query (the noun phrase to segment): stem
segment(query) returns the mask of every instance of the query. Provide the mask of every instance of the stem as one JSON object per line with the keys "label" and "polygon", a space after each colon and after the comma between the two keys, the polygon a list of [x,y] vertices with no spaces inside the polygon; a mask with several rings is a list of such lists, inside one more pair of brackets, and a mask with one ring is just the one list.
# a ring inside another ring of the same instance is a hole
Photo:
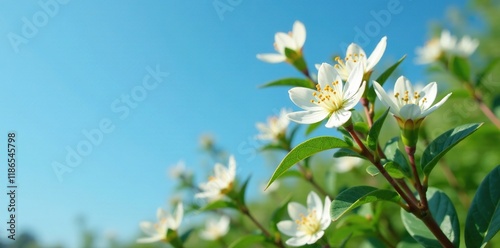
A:
{"label": "stem", "polygon": [[373,123],[373,117],[370,112],[369,102],[367,98],[364,97],[360,100],[363,106],[368,123],[369,127],[372,127]]}
{"label": "stem", "polygon": [[371,154],[369,150],[359,138],[355,132],[352,125],[345,127],[346,129],[351,135],[361,149],[362,154],[370,160],[377,168],[380,172],[393,187],[397,192],[406,202],[409,206],[408,211],[412,211],[412,210],[417,208],[418,206],[416,203],[417,201],[413,194],[409,195],[401,189],[400,185],[396,182],[394,178],[390,176],[381,163],[379,159],[375,160],[375,157]]}
{"label": "stem", "polygon": [[414,186],[418,193],[420,197],[422,204],[422,208],[427,209],[428,207],[428,203],[425,190],[424,189],[421,183],[417,169],[415,163],[415,159],[414,157],[416,149],[415,147],[411,147],[405,146],[405,149],[408,155],[413,175],[415,181]]}
{"label": "stem", "polygon": [[281,239],[273,239],[273,236],[262,226],[260,222],[258,222],[255,218],[250,212],[246,206],[242,205],[239,206],[241,212],[249,218],[263,233],[266,237],[274,241],[274,244],[278,247],[284,247],[281,241]]}
{"label": "stem", "polygon": [[315,189],[319,191],[322,195],[327,196],[332,200],[334,199],[334,196],[333,196],[328,193],[315,181],[313,176],[311,172],[306,169],[302,164],[298,163],[297,166],[298,164],[299,169],[304,177],[304,179],[310,183]]}
{"label": "stem", "polygon": [[437,224],[429,211],[427,211],[427,213],[423,216],[418,216],[416,217],[420,218],[433,234],[438,240],[443,247],[448,248],[454,248],[454,246],[448,238],[442,231],[438,224]]}
{"label": "stem", "polygon": [[469,92],[474,100],[479,106],[479,107],[486,117],[499,129],[500,129],[500,121],[493,112],[484,102],[484,100],[482,96],[473,86],[470,82],[463,82],[465,83],[465,87]]}

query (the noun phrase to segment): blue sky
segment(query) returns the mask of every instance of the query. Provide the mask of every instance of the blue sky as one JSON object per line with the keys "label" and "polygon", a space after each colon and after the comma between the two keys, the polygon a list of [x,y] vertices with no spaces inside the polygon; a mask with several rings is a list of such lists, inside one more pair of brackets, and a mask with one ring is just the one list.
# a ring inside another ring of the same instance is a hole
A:
{"label": "blue sky", "polygon": [[[273,52],[274,32],[291,30],[294,20],[301,20],[308,30],[304,52],[311,69],[314,63],[329,62],[332,54],[345,54],[344,47],[355,40],[370,53],[382,36],[388,36],[388,46],[381,64],[394,62],[405,54],[409,55],[402,68],[406,76],[412,81],[424,81],[423,68],[413,64],[415,47],[422,45],[429,36],[429,24],[433,21],[442,21],[452,1],[437,1],[430,4],[409,0],[336,2],[323,0],[310,3],[305,1],[203,1],[195,3],[188,1],[104,1],[42,0],[21,2],[5,1],[0,2],[0,92],[1,105],[0,142],[0,158],[6,159],[6,135],[12,129],[18,134],[18,231],[31,230],[46,244],[61,243],[73,248],[78,240],[75,221],[78,215],[85,216],[89,227],[100,233],[115,231],[120,239],[128,239],[137,233],[139,220],[153,219],[157,207],[165,206],[174,185],[166,175],[167,167],[182,159],[193,168],[201,162],[197,140],[202,133],[213,133],[220,144],[236,156],[240,175],[257,174],[256,181],[263,181],[271,174],[254,171],[264,162],[262,158],[252,156],[252,137],[256,134],[255,123],[264,120],[281,107],[297,108],[288,100],[287,88],[257,89],[258,85],[279,78],[299,75],[287,64],[267,64],[256,59],[255,54]],[[68,151],[80,149],[89,154],[73,161],[76,166],[59,178],[52,167],[56,163],[67,164]],[[0,200],[0,223],[5,223],[7,216],[5,200]],[[94,145],[85,133],[95,133],[98,127],[103,136],[95,135]],[[224,13],[214,7],[214,2],[229,7]],[[464,1],[453,1],[453,6],[464,7]],[[0,179],[0,188],[7,184],[5,176]],[[4,163],[0,170],[7,171]]]}

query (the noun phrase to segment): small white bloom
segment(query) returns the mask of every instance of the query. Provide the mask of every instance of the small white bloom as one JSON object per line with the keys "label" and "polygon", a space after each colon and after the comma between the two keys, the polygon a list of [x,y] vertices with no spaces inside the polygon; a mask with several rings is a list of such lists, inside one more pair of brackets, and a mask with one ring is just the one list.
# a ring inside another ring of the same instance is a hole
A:
{"label": "small white bloom", "polygon": [[169,168],[168,173],[170,178],[174,179],[178,179],[184,175],[190,174],[189,173],[186,169],[186,167],[184,161],[181,160],[176,164],[170,167]]}
{"label": "small white bloom", "polygon": [[446,53],[446,54],[464,57],[470,56],[477,48],[479,44],[479,41],[468,36],[463,36],[460,40],[456,37],[452,35],[448,30],[443,30],[439,38],[434,38],[429,41],[424,47],[418,47],[416,50],[417,57],[415,61],[420,64],[426,64],[431,63],[436,61]]}
{"label": "small white bloom", "polygon": [[387,38],[384,36],[379,42],[372,53],[367,59],[367,57],[363,49],[359,45],[352,43],[348,46],[345,59],[343,61],[340,57],[336,57],[335,60],[338,64],[335,65],[335,68],[338,72],[343,80],[347,80],[353,69],[359,64],[363,65],[364,74],[370,73],[377,63],[379,62],[385,51],[387,42]]}
{"label": "small white bloom", "polygon": [[210,218],[206,221],[205,226],[205,228],[201,231],[200,235],[203,239],[208,240],[217,240],[224,236],[228,233],[229,229],[230,219],[228,216],[222,216],[219,218]]}
{"label": "small white bloom", "polygon": [[404,123],[408,120],[417,121],[421,120],[441,106],[448,99],[451,94],[446,95],[443,99],[434,105],[432,105],[437,95],[437,85],[434,81],[427,85],[420,91],[415,91],[409,80],[402,76],[397,79],[394,88],[394,95],[390,96],[387,94],[380,84],[374,81],[375,91],[378,97],[385,106],[390,107],[390,111],[398,120]]}
{"label": "small white bloom", "polygon": [[281,109],[279,116],[273,116],[268,119],[267,124],[263,123],[257,123],[256,126],[260,133],[260,134],[256,136],[257,139],[262,140],[278,141],[282,137],[284,136],[287,130],[289,124],[289,120],[286,115],[291,111],[285,109]]}
{"label": "small white bloom", "polygon": [[338,173],[344,173],[350,171],[355,168],[356,168],[362,165],[363,160],[359,158],[355,157],[342,157],[335,159],[334,165]]}
{"label": "small white bloom", "polygon": [[141,222],[140,226],[144,233],[145,233],[150,237],[140,238],[136,241],[139,243],[151,243],[161,241],[166,241],[167,234],[168,230],[177,230],[179,227],[183,217],[183,204],[179,203],[176,208],[174,212],[173,216],[166,212],[162,208],[158,208],[157,213],[157,217],[158,221],[157,223],[147,222]]}
{"label": "small white bloom", "polygon": [[232,190],[234,184],[236,169],[236,163],[234,157],[230,156],[227,169],[224,165],[219,163],[215,164],[214,171],[214,176],[210,177],[208,182],[199,184],[199,186],[202,191],[203,192],[195,194],[195,198],[207,198],[211,201],[216,200],[221,198],[225,195]]}
{"label": "small white bloom", "polygon": [[307,208],[300,204],[295,202],[288,203],[288,213],[292,220],[280,221],[277,225],[279,231],[293,238],[286,240],[286,244],[292,246],[302,246],[308,244],[313,244],[323,236],[326,229],[331,224],[330,211],[331,200],[326,196],[324,206],[316,192],[310,192],[307,198]]}
{"label": "small white bloom", "polygon": [[303,45],[304,45],[306,38],[306,30],[304,25],[299,21],[295,21],[293,25],[293,30],[287,34],[282,32],[275,33],[275,40],[274,47],[278,54],[257,54],[257,58],[265,62],[272,63],[276,63],[283,62],[287,60],[285,53],[285,48],[288,48],[294,50],[301,55]]}
{"label": "small white bloom", "polygon": [[324,62],[319,68],[317,90],[300,87],[296,87],[289,90],[290,97],[293,103],[306,111],[293,112],[287,115],[292,121],[303,124],[311,124],[321,121],[329,116],[329,119],[325,126],[329,128],[339,127],[348,121],[351,116],[350,110],[358,103],[365,89],[365,82],[362,81],[363,75],[363,64],[358,64],[351,72],[344,86],[340,76],[334,68],[334,67]]}

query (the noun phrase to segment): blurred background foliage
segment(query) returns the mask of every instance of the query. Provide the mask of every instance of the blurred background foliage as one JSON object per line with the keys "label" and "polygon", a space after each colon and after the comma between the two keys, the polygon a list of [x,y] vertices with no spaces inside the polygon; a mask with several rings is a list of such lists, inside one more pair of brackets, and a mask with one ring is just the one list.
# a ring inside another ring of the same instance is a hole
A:
{"label": "blurred background foliage", "polygon": [[[444,89],[438,99],[442,98],[445,92],[453,91],[453,95],[448,102],[424,121],[422,141],[426,140],[431,141],[440,134],[459,125],[476,122],[485,122],[484,126],[464,142],[460,143],[447,154],[433,173],[429,185],[443,189],[453,201],[459,216],[462,232],[468,207],[479,184],[488,172],[500,163],[500,132],[481,112],[461,83],[438,66],[429,66],[427,78],[422,78],[423,82],[437,81],[440,85],[440,89]],[[473,55],[472,71],[478,72],[491,61],[500,58],[500,0],[473,0],[467,9],[448,9],[445,23],[433,23],[429,29],[429,37],[437,36],[442,29],[448,29],[456,36],[469,35],[480,40],[479,50]],[[405,247],[415,246],[404,229],[399,214],[399,207],[384,203],[358,209],[358,215],[352,214],[331,225],[327,232],[328,236],[341,240],[352,234],[348,247],[385,247],[377,238],[378,233],[370,223],[374,210],[383,207],[382,215],[386,216],[377,227],[384,235],[409,240]],[[329,193],[336,195],[346,186],[369,185],[385,188],[389,187],[382,177],[371,177],[365,171],[365,165],[344,174],[338,174],[333,170],[331,157],[332,151],[315,157],[311,161],[311,168],[319,184],[324,186]],[[273,210],[283,205],[289,200],[304,203],[307,193],[314,189],[310,185],[301,179],[290,177],[279,181],[280,186],[277,190],[267,193],[261,192],[250,196],[249,207],[261,223],[269,223]],[[134,241],[144,234],[138,229],[136,238],[119,239],[112,234],[103,234],[95,232],[85,225],[84,218],[79,218],[74,222],[80,233],[81,248],[109,247],[114,248],[148,248],[169,247],[169,244],[138,244]],[[255,232],[254,226],[240,215],[224,210],[223,212],[231,216],[231,229],[221,242],[201,240],[195,230],[186,243],[186,247],[218,247],[225,246],[240,237]],[[478,86],[486,102],[500,117],[500,63],[497,63],[493,70],[485,76]],[[0,248],[58,248],[63,246],[39,244],[36,235],[29,232],[20,233],[15,243],[0,243]],[[226,161],[227,154],[216,144],[212,143],[203,150],[207,153],[207,162]],[[382,143],[398,135],[399,130],[392,118],[388,118],[381,139]],[[280,152],[263,152],[272,171],[285,154]],[[192,200],[192,192],[188,192],[189,185],[182,185],[178,188],[186,194],[179,198],[190,203],[194,210],[200,203]],[[203,217],[201,217],[181,226],[191,225],[190,227],[203,227]],[[500,247],[500,238],[498,234],[491,243],[490,247]],[[398,70],[390,81],[394,82],[396,77],[405,73]],[[282,215],[282,219],[288,219],[286,211]],[[304,134],[305,128],[301,127],[299,133]],[[379,109],[376,118],[384,110]],[[413,63],[411,60],[403,63]],[[354,216],[364,216],[362,219]],[[240,182],[245,178],[239,178]],[[190,215],[189,211],[184,215]]]}

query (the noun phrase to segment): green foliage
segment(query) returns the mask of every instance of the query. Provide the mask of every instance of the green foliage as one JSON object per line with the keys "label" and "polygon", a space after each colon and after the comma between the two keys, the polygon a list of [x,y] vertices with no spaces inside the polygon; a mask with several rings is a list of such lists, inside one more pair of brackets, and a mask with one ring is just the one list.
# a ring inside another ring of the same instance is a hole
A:
{"label": "green foliage", "polygon": [[465,241],[468,247],[482,247],[488,243],[496,234],[500,229],[500,166],[498,166],[487,175],[479,187],[475,195],[467,215],[465,230]]}
{"label": "green foliage", "polygon": [[379,201],[388,201],[398,203],[400,202],[400,196],[396,192],[389,190],[379,189],[374,187],[368,186],[355,186],[347,189],[343,191],[332,201],[331,208],[331,216],[333,221],[337,220],[345,214],[357,207],[367,203]]}
{"label": "green foliage", "polygon": [[270,82],[260,86],[260,88],[264,88],[278,86],[283,86],[302,87],[314,89],[314,86],[312,82],[306,79],[298,78],[283,78],[285,79],[281,79],[274,81]]}
{"label": "green foliage", "polygon": [[455,56],[451,59],[450,67],[451,65],[451,70],[454,74],[456,77],[465,82],[469,82],[470,80],[471,74],[471,70],[469,62],[470,61],[466,58]]}
{"label": "green foliage", "polygon": [[265,242],[265,237],[261,235],[246,235],[236,240],[228,246],[230,247],[228,248],[238,248],[253,247],[257,244],[261,244],[261,243]]}
{"label": "green foliage", "polygon": [[409,178],[412,176],[411,173],[410,167],[406,158],[399,148],[399,137],[394,137],[387,142],[385,147],[384,149],[384,153],[386,157],[388,160],[393,162],[393,166],[397,166],[399,171],[401,171],[405,176]]}
{"label": "green foliage", "polygon": [[[452,202],[444,192],[435,188],[428,188],[427,195],[429,205],[429,209],[433,217],[443,232],[454,245],[455,247],[459,247],[460,239],[460,227],[458,217],[456,211]],[[412,214],[402,209],[401,210],[401,217],[404,225],[409,234],[424,247],[442,247],[436,238],[423,222]]]}
{"label": "green foliage", "polygon": [[387,115],[388,115],[389,109],[387,109],[373,124],[368,134],[367,141],[368,146],[372,151],[376,151],[377,150],[378,142],[378,138],[382,127]]}
{"label": "green foliage", "polygon": [[345,148],[350,146],[345,142],[335,137],[323,136],[320,137],[312,138],[300,144],[290,151],[281,162],[276,169],[268,183],[266,189],[270,185],[292,166],[306,158],[310,157],[310,156],[319,152],[331,149],[338,148]]}
{"label": "green foliage", "polygon": [[443,157],[448,151],[465,138],[477,130],[482,124],[481,123],[472,124],[464,125],[452,129],[442,134],[429,144],[425,150],[422,156],[421,163],[421,167],[425,175],[429,175],[441,157]]}

